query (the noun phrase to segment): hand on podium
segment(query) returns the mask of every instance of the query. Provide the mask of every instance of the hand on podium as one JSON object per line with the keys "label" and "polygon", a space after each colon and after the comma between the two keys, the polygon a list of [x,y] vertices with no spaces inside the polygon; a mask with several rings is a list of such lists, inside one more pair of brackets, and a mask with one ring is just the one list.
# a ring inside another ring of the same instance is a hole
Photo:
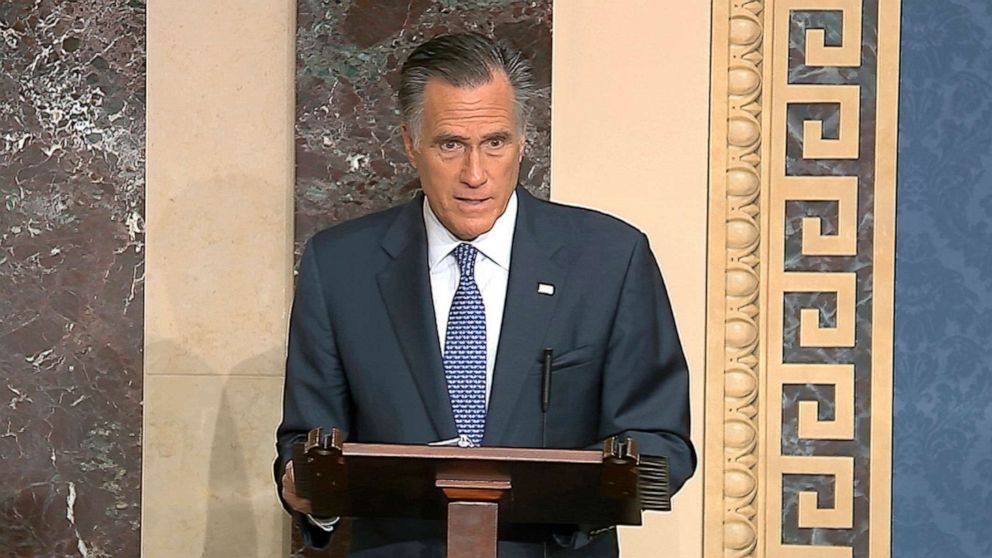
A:
{"label": "hand on podium", "polygon": [[308,515],[312,514],[312,506],[310,500],[299,497],[296,493],[295,477],[293,470],[293,462],[291,460],[287,462],[281,482],[282,486],[282,495],[287,504],[295,511]]}
{"label": "hand on podium", "polygon": [[284,499],[291,509],[304,515],[314,525],[327,532],[332,532],[339,518],[317,518],[312,515],[312,505],[310,500],[299,497],[296,493],[296,486],[292,460],[287,462],[282,479],[282,494]]}

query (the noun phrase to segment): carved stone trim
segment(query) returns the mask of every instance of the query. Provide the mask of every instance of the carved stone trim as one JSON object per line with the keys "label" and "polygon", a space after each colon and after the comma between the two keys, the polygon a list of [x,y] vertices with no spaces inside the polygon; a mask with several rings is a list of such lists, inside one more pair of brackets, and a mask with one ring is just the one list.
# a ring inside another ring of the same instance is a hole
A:
{"label": "carved stone trim", "polygon": [[714,2],[713,87],[710,244],[708,314],[709,331],[707,397],[708,405],[721,404],[721,412],[707,412],[706,518],[707,528],[706,555],[742,558],[758,556],[759,432],[758,409],[761,284],[761,201],[763,129],[762,114],[763,91],[764,1]]}

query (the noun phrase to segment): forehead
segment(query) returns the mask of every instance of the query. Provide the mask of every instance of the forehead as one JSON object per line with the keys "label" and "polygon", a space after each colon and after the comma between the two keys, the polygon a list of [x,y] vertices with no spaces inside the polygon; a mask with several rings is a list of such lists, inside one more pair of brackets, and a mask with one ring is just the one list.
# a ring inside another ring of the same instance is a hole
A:
{"label": "forehead", "polygon": [[424,91],[424,125],[433,128],[452,126],[468,126],[482,124],[509,126],[513,123],[514,113],[514,93],[509,81],[503,73],[497,72],[489,82],[476,87],[458,87],[439,79],[429,79]]}

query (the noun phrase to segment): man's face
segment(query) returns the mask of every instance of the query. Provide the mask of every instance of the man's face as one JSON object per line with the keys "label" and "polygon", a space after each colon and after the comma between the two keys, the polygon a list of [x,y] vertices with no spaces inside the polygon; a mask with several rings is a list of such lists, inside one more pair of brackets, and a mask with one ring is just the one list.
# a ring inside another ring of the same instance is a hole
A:
{"label": "man's face", "polygon": [[517,181],[523,150],[524,140],[514,116],[514,96],[512,87],[503,73],[497,71],[490,82],[475,88],[459,88],[437,79],[430,80],[425,88],[420,145],[414,145],[410,131],[403,127],[403,137],[408,158],[419,174],[422,187],[432,209],[444,226],[461,240],[470,240],[490,230],[499,216],[503,213]]}

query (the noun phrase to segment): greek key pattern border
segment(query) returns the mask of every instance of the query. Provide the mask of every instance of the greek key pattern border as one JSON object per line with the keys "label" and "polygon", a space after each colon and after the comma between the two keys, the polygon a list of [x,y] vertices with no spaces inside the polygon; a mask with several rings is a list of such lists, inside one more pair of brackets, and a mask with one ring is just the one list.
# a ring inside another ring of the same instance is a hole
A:
{"label": "greek key pattern border", "polygon": [[748,557],[886,558],[890,552],[892,325],[896,129],[900,0],[713,0],[713,25],[706,409],[705,556]]}

